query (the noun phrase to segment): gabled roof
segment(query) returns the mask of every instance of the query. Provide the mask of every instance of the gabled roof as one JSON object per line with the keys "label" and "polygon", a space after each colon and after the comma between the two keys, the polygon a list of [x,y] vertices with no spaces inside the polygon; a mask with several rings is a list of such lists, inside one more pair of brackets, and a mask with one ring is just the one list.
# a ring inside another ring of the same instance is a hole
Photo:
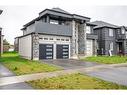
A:
{"label": "gabled roof", "polygon": [[92,22],[89,23],[93,24],[98,25],[94,27],[94,29],[99,28],[106,27],[115,28],[119,28],[119,26],[115,25],[102,21],[96,21]]}

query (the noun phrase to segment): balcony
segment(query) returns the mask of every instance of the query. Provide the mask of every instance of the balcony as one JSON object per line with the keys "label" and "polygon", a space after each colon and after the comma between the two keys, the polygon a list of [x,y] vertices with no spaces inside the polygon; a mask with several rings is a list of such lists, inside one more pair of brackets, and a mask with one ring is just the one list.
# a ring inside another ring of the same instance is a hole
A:
{"label": "balcony", "polygon": [[35,32],[39,33],[48,34],[55,35],[68,36],[72,36],[72,31],[71,26],[67,25],[63,25],[53,24],[42,22],[36,22],[35,28]]}
{"label": "balcony", "polygon": [[95,34],[86,34],[86,38],[89,39],[98,39],[98,36]]}
{"label": "balcony", "polygon": [[124,34],[117,34],[116,39],[126,39],[126,35]]}

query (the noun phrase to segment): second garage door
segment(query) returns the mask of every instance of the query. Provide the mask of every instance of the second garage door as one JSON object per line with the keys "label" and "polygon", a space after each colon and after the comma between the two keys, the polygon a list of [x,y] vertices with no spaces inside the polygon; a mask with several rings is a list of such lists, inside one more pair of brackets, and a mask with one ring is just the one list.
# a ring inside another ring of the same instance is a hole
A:
{"label": "second garage door", "polygon": [[59,59],[65,59],[69,58],[69,45],[56,45],[56,58]]}

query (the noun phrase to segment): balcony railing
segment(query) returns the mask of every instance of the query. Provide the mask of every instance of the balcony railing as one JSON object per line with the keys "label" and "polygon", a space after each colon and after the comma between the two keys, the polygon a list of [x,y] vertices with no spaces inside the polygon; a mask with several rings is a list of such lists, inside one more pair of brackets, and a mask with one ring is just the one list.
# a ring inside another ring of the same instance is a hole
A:
{"label": "balcony railing", "polygon": [[117,34],[116,39],[126,39],[126,35],[124,34]]}
{"label": "balcony railing", "polygon": [[86,38],[89,39],[98,39],[98,36],[95,34],[86,34]]}
{"label": "balcony railing", "polygon": [[72,30],[70,25],[63,25],[53,24],[41,22],[36,22],[35,31],[35,32],[47,34],[61,35],[68,36],[72,36]]}

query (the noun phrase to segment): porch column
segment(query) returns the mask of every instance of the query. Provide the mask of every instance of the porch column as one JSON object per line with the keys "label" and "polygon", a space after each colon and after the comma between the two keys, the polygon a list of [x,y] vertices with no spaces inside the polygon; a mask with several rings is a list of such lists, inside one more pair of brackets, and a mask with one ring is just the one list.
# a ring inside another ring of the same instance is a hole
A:
{"label": "porch column", "polygon": [[78,35],[79,35],[78,39],[78,43],[79,47],[78,46],[79,52],[79,54],[83,54],[84,55],[86,51],[86,46],[85,48],[86,44],[86,27],[85,23],[79,25],[79,30]]}
{"label": "porch column", "polygon": [[32,59],[35,60],[39,60],[39,37],[38,33],[34,33],[36,34],[32,34]]}

